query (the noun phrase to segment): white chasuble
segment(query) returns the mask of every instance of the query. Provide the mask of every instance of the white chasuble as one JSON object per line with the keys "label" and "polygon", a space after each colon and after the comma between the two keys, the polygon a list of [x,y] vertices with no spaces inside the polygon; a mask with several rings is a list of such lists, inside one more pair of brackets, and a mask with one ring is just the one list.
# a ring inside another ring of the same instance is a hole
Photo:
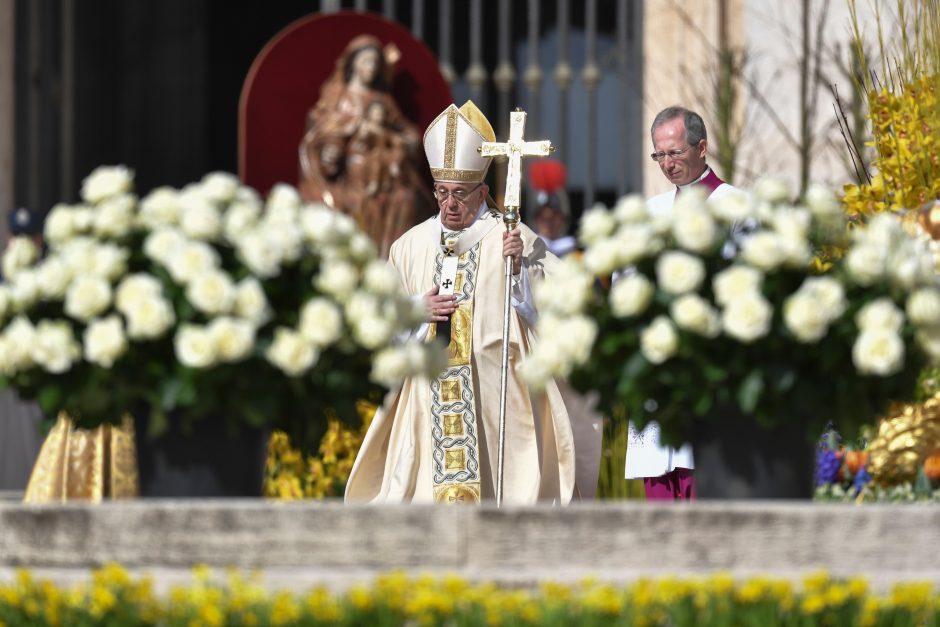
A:
{"label": "white chasuble", "polygon": [[[458,307],[451,319],[448,368],[435,379],[413,378],[405,380],[399,389],[391,391],[374,418],[355,461],[346,489],[347,501],[468,503],[495,499],[504,295],[504,259],[502,255],[502,223],[498,215],[485,213],[461,235],[453,254],[458,258],[453,287]],[[563,385],[550,384],[542,394],[530,391],[518,371],[535,339],[532,330],[514,308],[510,320],[509,365],[506,408],[504,475],[504,501],[509,504],[568,503],[573,497],[592,498],[596,486],[600,449],[600,420],[586,410],[586,403]],[[406,292],[417,297],[450,278],[441,241],[441,222],[436,217],[414,227],[391,247],[390,262],[398,271]],[[540,281],[558,261],[529,227],[519,225],[524,246],[523,272],[528,272],[528,281]],[[429,341],[437,329],[432,324]]]}

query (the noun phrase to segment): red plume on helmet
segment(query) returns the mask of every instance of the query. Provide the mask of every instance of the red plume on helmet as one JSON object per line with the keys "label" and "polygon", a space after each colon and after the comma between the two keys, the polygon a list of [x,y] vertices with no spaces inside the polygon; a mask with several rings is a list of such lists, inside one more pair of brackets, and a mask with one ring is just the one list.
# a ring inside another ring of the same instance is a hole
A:
{"label": "red plume on helmet", "polygon": [[528,169],[529,181],[532,188],[541,193],[548,194],[552,194],[556,193],[558,189],[564,188],[567,176],[567,169],[560,161],[548,159],[542,159],[529,164]]}

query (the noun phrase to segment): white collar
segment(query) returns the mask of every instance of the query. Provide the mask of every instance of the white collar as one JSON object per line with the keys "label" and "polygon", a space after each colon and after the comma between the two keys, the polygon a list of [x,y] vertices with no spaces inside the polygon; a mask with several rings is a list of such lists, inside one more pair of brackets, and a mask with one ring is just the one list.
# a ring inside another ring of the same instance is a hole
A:
{"label": "white collar", "polygon": [[678,187],[680,190],[685,191],[695,185],[699,183],[707,177],[711,170],[707,165],[704,171],[703,171],[702,175],[695,180],[685,185],[679,186]]}
{"label": "white collar", "polygon": [[454,231],[444,226],[440,219],[440,212],[436,218],[440,230],[439,249],[445,254],[449,254],[445,249],[443,240],[445,235],[458,234],[457,245],[453,248],[453,253],[459,256],[477,244],[491,230],[500,222],[491,212],[484,201],[480,207],[473,223],[461,231]]}

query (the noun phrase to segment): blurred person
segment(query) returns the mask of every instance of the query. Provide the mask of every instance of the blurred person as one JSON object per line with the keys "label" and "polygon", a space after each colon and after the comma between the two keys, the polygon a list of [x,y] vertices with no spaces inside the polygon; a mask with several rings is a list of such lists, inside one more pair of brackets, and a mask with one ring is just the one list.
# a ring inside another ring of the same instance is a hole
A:
{"label": "blurred person", "polygon": [[575,237],[569,234],[570,220],[571,215],[569,200],[565,190],[567,170],[561,162],[549,159],[542,159],[529,164],[528,171],[530,185],[536,192],[536,206],[532,214],[532,225],[534,230],[545,242],[549,250],[559,258],[577,250],[577,242]]}

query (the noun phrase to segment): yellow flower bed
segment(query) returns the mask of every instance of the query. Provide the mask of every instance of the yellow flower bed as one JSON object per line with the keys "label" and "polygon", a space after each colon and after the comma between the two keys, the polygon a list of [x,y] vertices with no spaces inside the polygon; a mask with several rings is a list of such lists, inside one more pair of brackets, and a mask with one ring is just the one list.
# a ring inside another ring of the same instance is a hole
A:
{"label": "yellow flower bed", "polygon": [[864,579],[833,579],[823,572],[806,577],[800,586],[783,579],[759,578],[736,580],[723,573],[704,578],[641,580],[626,586],[616,586],[590,579],[571,585],[545,583],[535,590],[502,588],[491,583],[473,584],[452,575],[411,577],[396,572],[378,578],[370,587],[360,586],[338,594],[320,586],[301,594],[265,590],[254,577],[245,578],[234,570],[219,576],[204,567],[195,567],[191,585],[173,587],[166,596],[155,595],[150,578],[133,579],[121,566],[110,565],[93,572],[90,582],[63,589],[21,570],[14,581],[0,585],[0,625],[166,625],[170,626],[275,625],[688,625],[828,625],[932,625],[940,621],[940,594],[930,583],[903,583],[880,595],[872,593]]}
{"label": "yellow flower bed", "polygon": [[263,496],[285,500],[293,500],[309,498],[319,499],[342,496],[357,453],[377,408],[374,404],[360,401],[357,405],[362,421],[362,428],[354,430],[346,427],[336,420],[330,418],[327,431],[321,442],[318,456],[305,456],[298,450],[292,447],[288,436],[282,432],[275,432],[269,441],[263,489]]}

